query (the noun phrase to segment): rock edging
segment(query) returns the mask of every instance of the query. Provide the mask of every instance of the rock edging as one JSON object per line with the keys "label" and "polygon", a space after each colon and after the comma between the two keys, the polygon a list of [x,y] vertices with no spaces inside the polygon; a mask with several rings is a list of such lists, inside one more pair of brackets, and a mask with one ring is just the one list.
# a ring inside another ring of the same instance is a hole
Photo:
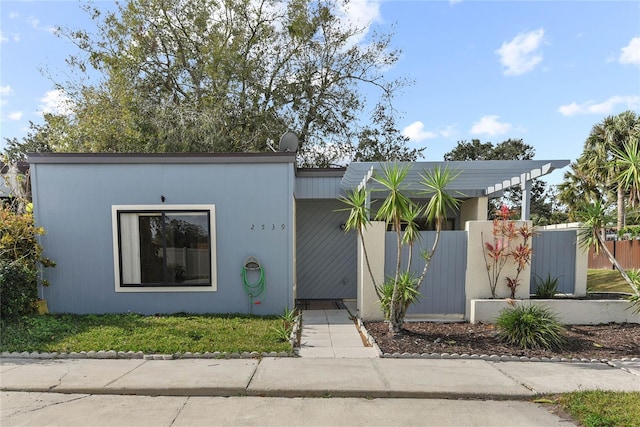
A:
{"label": "rock edging", "polygon": [[158,360],[197,359],[253,359],[265,357],[296,357],[292,351],[286,352],[215,352],[193,353],[189,352],[168,354],[147,354],[141,351],[136,352],[130,351],[116,351],[112,350],[106,351],[103,350],[99,351],[63,352],[1,352],[0,358],[23,359],[131,359]]}
{"label": "rock edging", "polygon": [[374,338],[366,329],[361,319],[357,317],[358,327],[369,342],[378,352],[381,358],[423,359],[450,359],[473,360],[500,361],[541,362],[552,362],[556,363],[560,362],[573,363],[601,363],[610,364],[614,362],[640,362],[640,358],[602,359],[568,358],[558,357],[528,357],[526,356],[474,354],[442,353],[385,353],[381,351]]}

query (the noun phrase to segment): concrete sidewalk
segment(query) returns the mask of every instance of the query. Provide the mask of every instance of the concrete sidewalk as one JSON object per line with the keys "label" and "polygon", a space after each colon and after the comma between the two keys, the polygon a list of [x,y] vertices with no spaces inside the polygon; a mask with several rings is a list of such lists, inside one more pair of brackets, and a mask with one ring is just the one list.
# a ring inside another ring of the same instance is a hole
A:
{"label": "concrete sidewalk", "polygon": [[616,366],[600,363],[511,362],[507,361],[367,358],[282,358],[242,359],[124,360],[118,359],[45,359],[4,359],[0,360],[0,390],[15,391],[125,395],[172,396],[229,396],[318,397],[323,396],[346,397],[476,398],[504,400],[526,399],[542,394],[594,389],[622,391],[640,391],[640,361],[616,362]]}
{"label": "concrete sidewalk", "polygon": [[369,345],[365,347],[365,341],[358,330],[348,310],[343,309],[333,310],[303,310],[300,346],[298,353],[302,358],[379,358],[379,353],[377,349]]}

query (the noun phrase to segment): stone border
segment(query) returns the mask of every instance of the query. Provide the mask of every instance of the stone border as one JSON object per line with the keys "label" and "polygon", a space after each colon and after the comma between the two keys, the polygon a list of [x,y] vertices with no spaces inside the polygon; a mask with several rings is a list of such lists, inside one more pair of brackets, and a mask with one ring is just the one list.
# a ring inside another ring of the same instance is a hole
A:
{"label": "stone border", "polygon": [[299,357],[296,352],[298,341],[298,336],[301,329],[301,316],[299,313],[295,321],[289,338],[290,350],[286,352],[244,352],[240,353],[236,352],[231,353],[227,352],[203,352],[205,353],[178,352],[171,354],[145,354],[144,352],[104,350],[96,351],[66,352],[1,352],[0,359],[8,358],[17,359],[40,359],[44,360],[57,359],[133,359],[156,360],[199,359],[257,359],[265,357],[275,357],[279,358],[290,357]]}
{"label": "stone border", "polygon": [[197,352],[193,353],[190,352],[169,354],[146,354],[140,351],[136,352],[128,351],[127,352],[110,350],[109,351],[99,350],[101,351],[61,352],[44,353],[38,352],[1,352],[0,359],[10,358],[13,359],[78,359],[133,359],[156,360],[200,359],[256,359],[266,357],[276,357],[280,358],[289,357],[296,357],[292,351],[286,352],[244,352],[240,353],[236,352],[231,353],[227,352],[207,352],[201,353]]}
{"label": "stone border", "polygon": [[560,362],[583,363],[604,363],[608,364],[611,362],[640,362],[640,358],[603,359],[567,358],[554,357],[550,358],[544,357],[529,357],[525,356],[473,354],[443,353],[383,353],[378,346],[373,336],[369,334],[360,318],[356,318],[361,332],[378,352],[381,358],[418,359],[441,359],[480,360],[493,361],[498,362],[503,361],[538,362]]}

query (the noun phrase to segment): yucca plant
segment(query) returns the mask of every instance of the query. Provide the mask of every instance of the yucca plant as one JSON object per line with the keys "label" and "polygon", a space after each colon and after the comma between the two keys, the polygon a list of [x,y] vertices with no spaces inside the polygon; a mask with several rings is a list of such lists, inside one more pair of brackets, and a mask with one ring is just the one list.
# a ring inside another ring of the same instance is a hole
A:
{"label": "yucca plant", "polygon": [[[381,296],[380,301],[386,319],[392,322],[398,322],[402,324],[409,306],[417,302],[421,295],[419,291],[420,284],[417,277],[408,271],[399,273],[397,283],[393,277],[389,277],[379,289],[379,292]],[[396,290],[394,301],[394,287]],[[392,319],[392,315],[397,318]]]}
{"label": "yucca plant", "polygon": [[[390,164],[382,163],[381,172],[373,175],[373,180],[378,186],[373,190],[385,193],[374,219],[383,221],[395,232],[397,252],[394,274],[382,284],[376,284],[366,250],[364,250],[364,258],[377,295],[389,324],[390,333],[400,333],[408,306],[415,302],[419,296],[418,289],[425,277],[430,263],[438,243],[442,226],[447,214],[458,209],[460,202],[446,188],[459,175],[446,168],[436,168],[432,171],[426,171],[420,175],[421,181],[417,193],[430,199],[426,206],[417,205],[409,196],[410,191],[405,181],[411,169],[411,164]],[[339,199],[348,206],[342,210],[349,211],[349,217],[345,224],[345,231],[354,229],[360,234],[365,249],[363,231],[369,223],[368,191],[366,187],[349,193]],[[420,276],[410,274],[413,244],[420,238],[416,221],[421,216],[425,217],[427,221],[435,223],[436,231],[436,238],[431,250],[420,251],[425,263]],[[408,246],[409,256],[406,271],[401,270],[402,249]]]}
{"label": "yucca plant", "polygon": [[500,339],[508,344],[516,346],[523,349],[561,349],[564,344],[563,326],[558,321],[556,317],[549,309],[535,305],[522,305],[511,308],[504,309],[497,318],[496,325]]}
{"label": "yucca plant", "polygon": [[590,204],[583,205],[577,213],[577,216],[581,223],[580,231],[579,231],[581,244],[585,248],[593,247],[596,254],[601,250],[604,252],[607,258],[630,286],[634,294],[640,298],[640,284],[631,279],[628,274],[606,246],[604,238],[602,235],[602,230],[611,223],[611,216],[608,214],[606,206],[601,203],[602,202],[598,200]]}
{"label": "yucca plant", "polygon": [[547,277],[543,278],[534,273],[536,286],[535,291],[535,296],[541,298],[553,298],[557,292],[558,280],[560,279],[556,277],[552,277],[550,273],[548,273]]}
{"label": "yucca plant", "polygon": [[[627,270],[627,273],[631,281],[635,284],[637,288],[640,288],[640,269],[636,270]],[[634,312],[640,314],[640,295],[635,295],[629,296],[629,301],[633,304],[634,308],[633,309]]]}

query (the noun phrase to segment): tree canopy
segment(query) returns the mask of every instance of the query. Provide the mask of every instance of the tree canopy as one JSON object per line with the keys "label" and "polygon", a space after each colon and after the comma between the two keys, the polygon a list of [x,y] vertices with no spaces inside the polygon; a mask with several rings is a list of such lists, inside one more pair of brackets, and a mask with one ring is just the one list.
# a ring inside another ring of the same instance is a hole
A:
{"label": "tree canopy", "polygon": [[638,150],[640,138],[640,117],[634,111],[626,111],[615,116],[609,116],[594,125],[584,144],[584,150],[578,159],[571,164],[571,169],[565,173],[565,180],[560,186],[559,198],[567,207],[572,218],[578,218],[580,210],[596,201],[601,201],[605,207],[613,205],[617,207],[617,225],[619,229],[624,226],[628,217],[638,217],[639,215],[629,208],[637,208],[640,195],[640,155]]}
{"label": "tree canopy", "polygon": [[[376,109],[368,104],[365,94],[377,93],[383,102],[390,102],[397,91],[409,83],[407,79],[389,80],[382,73],[397,62],[400,52],[391,46],[392,33],[369,32],[367,27],[351,24],[344,16],[349,0],[257,0],[129,0],[119,4],[116,11],[105,12],[93,5],[83,6],[96,23],[97,32],[60,28],[60,34],[69,39],[79,48],[79,54],[67,58],[73,77],[57,86],[71,99],[69,116],[48,115],[37,131],[57,136],[46,146],[55,151],[107,152],[233,152],[264,151],[286,131],[291,130],[299,136],[301,157],[305,163],[325,166],[339,159],[352,158],[359,140],[365,141],[365,146],[394,140],[387,122],[375,121]],[[370,112],[375,119],[364,131],[358,120]],[[404,140],[395,140],[401,145],[390,147],[404,154]],[[35,139],[32,133],[24,143]]]}

